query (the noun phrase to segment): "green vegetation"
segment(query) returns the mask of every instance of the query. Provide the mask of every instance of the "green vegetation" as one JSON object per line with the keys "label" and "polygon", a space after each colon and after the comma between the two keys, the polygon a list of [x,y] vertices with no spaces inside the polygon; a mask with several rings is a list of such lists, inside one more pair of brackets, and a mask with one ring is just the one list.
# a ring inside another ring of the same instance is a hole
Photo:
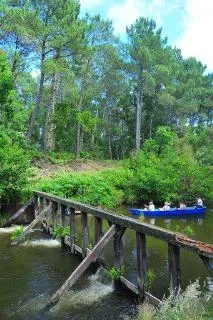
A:
{"label": "green vegetation", "polygon": [[11,240],[15,240],[20,236],[21,236],[24,230],[24,226],[18,226],[14,232],[12,233]]}
{"label": "green vegetation", "polygon": [[117,269],[117,268],[113,266],[113,268],[112,266],[109,270],[108,268],[108,272],[110,276],[113,281],[116,280],[118,280],[120,276],[122,276],[124,274],[124,270],[122,269]]}
{"label": "green vegetation", "polygon": [[166,225],[166,228],[173,231],[184,234],[187,236],[191,237],[192,236],[195,234],[193,229],[192,227],[188,225],[183,227],[182,225],[182,227],[179,225],[175,223],[174,225],[172,222],[172,221]]}
{"label": "green vegetation", "polygon": [[155,280],[156,276],[156,274],[155,274],[153,269],[149,269],[147,272],[146,276],[145,289],[146,291],[150,291]]}
{"label": "green vegetation", "polygon": [[45,178],[41,178],[30,187],[33,189],[37,189],[60,196],[73,199],[77,201],[87,203],[96,206],[100,206],[108,208],[112,208],[121,203],[124,199],[124,188],[131,173],[127,170],[123,169],[109,169],[101,172],[93,173],[64,173],[56,175],[53,177]]}
{"label": "green vegetation", "polygon": [[68,226],[65,227],[61,225],[57,225],[53,230],[53,234],[52,235],[54,239],[58,237],[63,237],[67,235],[70,235],[70,227]]}
{"label": "green vegetation", "polygon": [[138,315],[136,320],[183,320],[208,320],[212,319],[213,315],[213,310],[212,305],[213,299],[212,295],[207,293],[205,294],[201,293],[198,281],[194,283],[189,285],[185,291],[180,294],[178,298],[176,298],[175,302],[172,294],[166,299],[164,299],[162,306],[159,310],[154,308],[149,305],[145,304],[139,307],[138,311]]}
{"label": "green vegetation", "polygon": [[[204,198],[205,203],[212,199],[212,166],[213,150],[211,141],[213,137],[212,124],[212,74],[207,74],[205,66],[194,58],[184,59],[179,49],[170,47],[153,20],[141,17],[127,29],[127,36],[125,44],[114,36],[112,23],[103,19],[99,16],[82,15],[78,0],[47,0],[22,2],[5,0],[0,5],[1,44],[0,59],[0,197],[2,204],[20,196],[23,188],[28,195],[34,188],[102,207],[112,208],[124,202],[137,202],[142,204],[152,199],[158,206],[168,199],[176,207],[180,200],[190,204],[198,193]],[[34,165],[48,168],[48,164],[56,168],[64,166],[69,169],[78,158],[91,159],[125,159],[121,167],[96,173],[88,173],[76,174],[67,172],[48,177],[43,176],[26,183],[32,172],[28,167]],[[33,58],[39,71],[37,77],[32,77],[31,62]]]}

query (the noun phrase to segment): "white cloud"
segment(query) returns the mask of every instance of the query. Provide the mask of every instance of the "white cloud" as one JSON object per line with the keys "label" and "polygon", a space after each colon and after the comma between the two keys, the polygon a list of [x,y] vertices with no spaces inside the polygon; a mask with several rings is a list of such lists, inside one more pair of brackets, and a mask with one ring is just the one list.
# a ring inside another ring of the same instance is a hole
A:
{"label": "white cloud", "polygon": [[162,24],[163,18],[176,8],[179,0],[174,0],[170,2],[166,0],[125,0],[117,4],[111,6],[108,12],[108,18],[113,21],[114,28],[116,33],[124,33],[126,29],[126,26],[129,26],[136,21],[135,20],[141,16],[152,18],[156,21],[159,26]]}
{"label": "white cloud", "polygon": [[183,33],[180,37],[176,44],[182,51],[184,57],[194,56],[198,59],[203,63],[207,65],[209,71],[213,71],[213,43],[212,39],[213,25],[213,20],[212,16],[213,10],[213,0],[187,0],[185,11],[185,16],[183,22],[185,27]]}
{"label": "white cloud", "polygon": [[81,8],[87,9],[93,7],[100,5],[104,2],[106,1],[104,0],[80,0]]}
{"label": "white cloud", "polygon": [[30,75],[34,78],[38,78],[39,77],[41,72],[40,71],[39,69],[33,69],[30,74],[32,74]]}

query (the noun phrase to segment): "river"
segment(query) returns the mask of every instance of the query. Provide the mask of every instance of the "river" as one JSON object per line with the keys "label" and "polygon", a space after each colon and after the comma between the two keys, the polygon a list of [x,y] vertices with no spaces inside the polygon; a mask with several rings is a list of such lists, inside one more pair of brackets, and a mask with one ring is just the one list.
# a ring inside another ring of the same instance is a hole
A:
{"label": "river", "polygon": [[[10,247],[10,238],[13,227],[0,230],[0,320],[38,319],[43,320],[64,319],[88,320],[95,319],[124,319],[127,315],[131,317],[135,311],[135,301],[131,298],[123,295],[119,295],[114,292],[112,283],[109,277],[103,269],[99,269],[95,274],[89,269],[76,284],[65,298],[47,314],[43,315],[39,312],[52,294],[58,289],[79,263],[79,257],[71,256],[68,251],[62,248],[57,240],[53,240],[38,230],[33,231],[22,244],[16,247]],[[149,266],[155,277],[150,289],[155,296],[162,298],[164,294],[168,294],[169,285],[167,255],[167,244],[162,241],[148,237],[147,243]],[[199,278],[202,285],[204,283],[209,290],[213,290],[213,275],[208,271],[198,256],[185,250],[181,250],[182,287],[185,288],[189,282]],[[147,221],[166,228],[169,223],[171,228],[183,230],[189,225],[193,231],[193,238],[212,243],[213,211],[208,211],[204,219],[176,220],[170,221],[162,219]],[[135,232],[127,230],[124,236],[124,270],[126,278],[136,283],[136,261]],[[109,266],[113,264],[112,243],[108,244],[103,253],[104,259]],[[94,243],[93,217],[89,218],[90,231],[90,245]],[[119,212],[128,215],[127,208],[118,208]],[[81,232],[78,232],[78,241],[80,245]],[[108,228],[107,224],[104,224],[104,230]],[[80,218],[77,224],[80,228]]]}

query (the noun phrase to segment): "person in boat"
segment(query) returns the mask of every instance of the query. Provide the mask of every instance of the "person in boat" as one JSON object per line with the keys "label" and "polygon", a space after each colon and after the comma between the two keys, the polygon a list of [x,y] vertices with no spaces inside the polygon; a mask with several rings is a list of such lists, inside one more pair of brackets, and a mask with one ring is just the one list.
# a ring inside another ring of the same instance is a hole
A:
{"label": "person in boat", "polygon": [[203,202],[200,196],[199,195],[196,199],[196,208],[203,208]]}
{"label": "person in boat", "polygon": [[180,202],[179,207],[180,210],[185,210],[186,208],[186,204],[184,202]]}
{"label": "person in boat", "polygon": [[149,205],[145,205],[145,208],[149,211],[154,211],[155,210],[155,206],[152,200],[151,202],[150,200]]}
{"label": "person in boat", "polygon": [[165,202],[163,208],[161,208],[165,211],[172,209],[170,207],[170,203],[169,202]]}

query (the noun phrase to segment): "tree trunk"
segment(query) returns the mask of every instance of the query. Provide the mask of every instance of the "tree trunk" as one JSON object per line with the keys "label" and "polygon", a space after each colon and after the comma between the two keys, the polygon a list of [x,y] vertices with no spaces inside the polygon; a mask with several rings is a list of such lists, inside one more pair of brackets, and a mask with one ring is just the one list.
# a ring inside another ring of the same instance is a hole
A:
{"label": "tree trunk", "polygon": [[112,147],[111,143],[112,145],[111,132],[111,112],[109,109],[108,118],[108,143],[109,153],[109,157],[112,161]]}
{"label": "tree trunk", "polygon": [[45,153],[46,153],[54,149],[54,143],[55,145],[54,136],[54,117],[56,101],[56,97],[58,85],[58,73],[54,72],[52,79],[51,92],[50,103],[49,103],[47,112],[45,125],[44,136],[44,149]]}
{"label": "tree trunk", "polygon": [[35,126],[36,119],[38,115],[42,98],[43,93],[44,81],[44,73],[43,69],[45,57],[45,42],[44,40],[42,46],[41,65],[41,72],[39,86],[38,93],[36,99],[36,104],[31,116],[30,122],[27,135],[27,137],[30,141],[32,138]]}
{"label": "tree trunk", "polygon": [[136,151],[140,150],[141,142],[141,131],[142,113],[143,104],[142,93],[142,89],[140,84],[138,87],[138,90],[136,98]]}

